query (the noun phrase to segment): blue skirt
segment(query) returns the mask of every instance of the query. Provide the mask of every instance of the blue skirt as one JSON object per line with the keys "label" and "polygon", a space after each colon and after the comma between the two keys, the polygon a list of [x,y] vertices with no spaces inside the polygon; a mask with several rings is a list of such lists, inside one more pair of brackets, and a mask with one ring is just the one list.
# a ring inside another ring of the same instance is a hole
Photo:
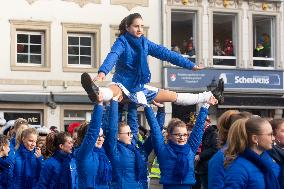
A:
{"label": "blue skirt", "polygon": [[142,91],[139,91],[135,93],[131,93],[120,83],[116,83],[112,82],[111,84],[114,84],[118,86],[129,99],[133,102],[137,104],[146,105],[154,100],[158,94],[159,90],[159,88],[153,87],[148,85],[144,85],[144,87]]}

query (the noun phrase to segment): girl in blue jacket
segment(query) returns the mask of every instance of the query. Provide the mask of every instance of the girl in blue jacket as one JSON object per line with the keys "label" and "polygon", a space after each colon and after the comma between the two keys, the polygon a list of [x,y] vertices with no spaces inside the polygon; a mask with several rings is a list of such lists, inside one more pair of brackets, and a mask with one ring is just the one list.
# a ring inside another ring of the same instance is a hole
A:
{"label": "girl in blue jacket", "polygon": [[202,136],[204,131],[204,124],[208,113],[209,104],[217,104],[216,99],[212,96],[208,102],[209,103],[202,106],[201,108],[194,127],[189,138],[189,134],[186,125],[183,121],[176,119],[170,122],[167,128],[168,140],[167,145],[164,141],[163,135],[152,110],[149,106],[145,107],[145,114],[151,129],[151,136],[154,149],[158,159],[161,173],[160,183],[163,184],[163,189],[188,189],[195,184],[194,171],[194,158],[198,148],[202,140]]}
{"label": "girl in blue jacket", "polygon": [[231,126],[236,120],[244,118],[249,118],[253,115],[252,114],[248,112],[240,112],[236,110],[228,110],[221,115],[218,120],[217,127],[219,131],[218,134],[219,144],[218,144],[220,148],[210,160],[208,164],[208,188],[211,189],[223,189],[224,185],[225,168],[224,167],[224,152],[227,148],[226,144],[228,132]]}
{"label": "girl in blue jacket", "polygon": [[133,102],[146,105],[148,100],[150,103],[153,99],[157,102],[174,102],[181,105],[190,105],[208,101],[211,95],[211,92],[206,92],[197,94],[185,93],[178,93],[171,91],[160,89],[146,85],[151,79],[151,75],[147,60],[147,56],[150,55],[161,60],[170,62],[178,66],[192,70],[198,70],[203,69],[190,61],[190,60],[175,52],[171,51],[164,47],[156,44],[144,37],[143,32],[143,21],[141,15],[137,13],[133,13],[123,19],[119,26],[120,33],[119,36],[113,45],[110,52],[99,69],[95,80],[102,81],[105,77],[113,68],[115,65],[115,72],[112,79],[113,83],[107,88],[98,88],[87,73],[83,73],[81,77],[81,82],[91,101],[95,102],[97,97],[98,91],[102,92],[105,101],[109,101],[112,97],[121,93],[121,90]]}
{"label": "girl in blue jacket", "polygon": [[105,148],[112,165],[113,169],[113,177],[111,189],[143,189],[145,186],[145,175],[147,175],[147,163],[146,165],[144,154],[140,152],[136,146],[131,143],[133,136],[133,134],[130,128],[126,123],[122,122],[118,125],[118,96],[115,96],[111,102],[110,112],[109,123],[106,134]]}
{"label": "girl in blue jacket", "polygon": [[36,129],[32,128],[28,128],[23,131],[20,138],[21,138],[19,145],[19,147],[16,151],[15,156],[15,161],[13,173],[13,180],[14,188],[16,189],[20,189],[24,188],[27,189],[31,189],[36,188],[36,185],[38,181],[40,174],[41,167],[43,160],[40,149],[36,149],[37,133]]}
{"label": "girl in blue jacket", "polygon": [[74,167],[74,165],[70,165],[71,163],[71,155],[73,146],[73,142],[70,134],[66,132],[61,132],[59,133],[50,133],[52,140],[47,140],[46,146],[51,146],[55,147],[52,150],[53,155],[45,161],[41,171],[40,177],[37,186],[38,189],[76,189],[78,186],[72,186],[72,179],[77,179],[71,177],[71,171],[70,167]]}
{"label": "girl in blue jacket", "polygon": [[266,151],[272,149],[274,139],[272,128],[269,122],[265,119],[257,117],[253,117],[249,119],[241,119],[236,121],[231,127],[229,131],[227,143],[228,147],[225,151],[225,160],[224,165],[227,167],[225,171],[224,189],[250,189],[254,188],[261,189],[279,189],[279,181],[278,181],[280,169],[278,164],[272,160]]}
{"label": "girl in blue jacket", "polygon": [[78,140],[77,138],[78,147],[75,151],[74,155],[75,155],[76,162],[79,182],[78,185],[80,189],[109,189],[109,185],[111,181],[112,177],[112,168],[103,148],[104,138],[103,130],[101,128],[103,112],[102,97],[103,96],[99,95],[98,102],[94,107],[91,120],[89,124],[83,124],[79,127],[78,134]]}
{"label": "girl in blue jacket", "polygon": [[11,158],[7,156],[10,150],[10,146],[9,139],[7,136],[0,134],[0,188],[6,189],[11,188],[12,184],[13,170],[13,162]]}

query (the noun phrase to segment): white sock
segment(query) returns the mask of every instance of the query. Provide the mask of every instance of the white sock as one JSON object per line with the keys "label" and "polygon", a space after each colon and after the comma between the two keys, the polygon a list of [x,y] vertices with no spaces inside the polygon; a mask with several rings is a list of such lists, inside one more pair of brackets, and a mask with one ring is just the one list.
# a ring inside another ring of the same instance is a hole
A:
{"label": "white sock", "polygon": [[191,105],[195,104],[202,103],[209,101],[209,100],[213,95],[210,90],[209,92],[204,91],[206,92],[196,94],[190,93],[177,93],[177,99],[175,103],[175,104],[180,105]]}
{"label": "white sock", "polygon": [[100,87],[99,89],[102,94],[103,98],[103,101],[106,102],[110,101],[113,97],[113,93],[112,90],[106,87]]}

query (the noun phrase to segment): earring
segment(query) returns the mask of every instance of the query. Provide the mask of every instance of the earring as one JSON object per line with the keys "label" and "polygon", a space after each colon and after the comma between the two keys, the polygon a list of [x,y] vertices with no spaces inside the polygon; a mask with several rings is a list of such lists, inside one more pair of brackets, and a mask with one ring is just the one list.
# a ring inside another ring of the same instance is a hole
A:
{"label": "earring", "polygon": [[258,148],[258,141],[256,141],[256,145]]}

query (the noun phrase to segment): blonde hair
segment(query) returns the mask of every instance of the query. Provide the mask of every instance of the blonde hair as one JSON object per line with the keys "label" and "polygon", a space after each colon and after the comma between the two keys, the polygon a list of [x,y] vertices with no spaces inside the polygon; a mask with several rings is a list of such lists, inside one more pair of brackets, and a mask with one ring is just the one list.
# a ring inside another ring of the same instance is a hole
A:
{"label": "blonde hair", "polygon": [[22,118],[19,118],[15,120],[14,125],[15,131],[19,131],[18,130],[22,124],[23,125],[29,126],[28,121],[26,119]]}
{"label": "blonde hair", "polygon": [[224,145],[226,143],[227,137],[229,130],[230,127],[232,123],[231,119],[232,115],[238,114],[240,112],[237,110],[229,110],[225,112],[219,117],[219,118],[217,122],[217,128],[219,129],[218,138],[219,145],[220,147]]}
{"label": "blonde hair", "polygon": [[185,127],[188,131],[188,128],[186,124],[181,120],[177,118],[172,118],[168,124],[167,129],[167,133],[166,137],[167,141],[169,139],[168,137],[172,134],[173,130],[177,127]]}
{"label": "blonde hair", "polygon": [[123,121],[119,123],[118,128],[118,132],[120,132],[122,127],[130,126],[125,122]]}
{"label": "blonde hair", "polygon": [[19,130],[17,131],[16,138],[16,144],[15,149],[18,149],[20,145],[21,144],[23,143],[23,139],[28,137],[29,135],[33,134],[37,136],[38,134],[36,129],[34,128],[27,128],[29,129]]}
{"label": "blonde hair", "polygon": [[218,121],[217,126],[219,130],[218,137],[218,146],[221,147],[226,143],[228,135],[230,128],[234,122],[240,119],[244,118],[248,118],[252,117],[252,114],[246,111],[240,112],[237,110],[228,110],[221,115]]}
{"label": "blonde hair", "polygon": [[225,158],[224,165],[225,167],[229,165],[239,154],[244,152],[245,149],[250,147],[253,145],[252,140],[252,135],[257,134],[255,135],[260,134],[262,129],[261,126],[263,123],[267,122],[269,123],[266,119],[258,117],[254,117],[250,118],[246,118],[240,119],[234,122],[231,127],[229,131],[227,141],[228,147],[225,151]]}

